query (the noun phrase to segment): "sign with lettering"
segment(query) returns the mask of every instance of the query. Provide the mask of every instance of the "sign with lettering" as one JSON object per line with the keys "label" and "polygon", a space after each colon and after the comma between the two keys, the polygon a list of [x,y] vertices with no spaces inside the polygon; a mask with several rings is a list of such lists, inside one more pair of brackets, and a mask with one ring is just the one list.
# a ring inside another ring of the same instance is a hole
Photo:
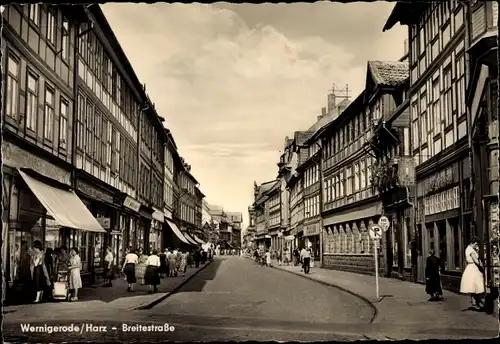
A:
{"label": "sign with lettering", "polygon": [[390,226],[390,224],[389,219],[385,216],[381,216],[378,222],[378,226],[381,227],[384,232],[387,231]]}
{"label": "sign with lettering", "polygon": [[319,223],[314,223],[316,224],[307,225],[304,227],[304,231],[303,236],[310,236],[319,235],[320,233],[320,228]]}
{"label": "sign with lettering", "polygon": [[154,209],[154,211],[152,215],[153,219],[161,223],[165,222],[164,221],[164,213],[156,209]]}
{"label": "sign with lettering", "polygon": [[138,201],[129,196],[128,195],[125,199],[123,204],[124,206],[125,207],[135,211],[138,212],[141,205]]}
{"label": "sign with lettering", "polygon": [[51,178],[67,185],[71,185],[70,172],[51,163],[9,142],[4,141],[1,147],[3,163],[8,166],[14,168],[22,168],[22,167],[31,169],[43,175]]}
{"label": "sign with lettering", "polygon": [[76,188],[80,191],[93,198],[97,200],[102,200],[111,203],[114,201],[113,196],[107,193],[96,188],[90,184],[87,183],[81,180],[77,180]]}
{"label": "sign with lettering", "polygon": [[106,230],[111,228],[111,219],[107,217],[97,217],[96,219],[98,222],[103,228],[103,229],[107,229]]}

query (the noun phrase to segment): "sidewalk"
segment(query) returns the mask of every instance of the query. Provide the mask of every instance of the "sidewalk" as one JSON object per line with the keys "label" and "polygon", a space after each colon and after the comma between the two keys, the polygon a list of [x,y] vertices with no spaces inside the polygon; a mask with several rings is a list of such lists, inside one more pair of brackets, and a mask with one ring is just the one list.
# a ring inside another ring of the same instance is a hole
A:
{"label": "sidewalk", "polygon": [[143,308],[160,302],[184,284],[200,271],[210,265],[210,261],[203,265],[198,268],[188,268],[185,276],[170,277],[162,278],[158,293],[148,295],[149,287],[144,285],[136,284],[135,288],[135,292],[127,292],[128,285],[123,277],[118,278],[113,281],[112,287],[92,287],[84,288],[79,291],[79,300],[75,302],[50,302],[35,304],[20,305],[4,307],[4,313],[6,319],[14,320],[22,318],[26,320],[33,318],[47,319],[60,318],[67,314],[71,316],[90,312],[123,311],[128,311]]}
{"label": "sidewalk", "polygon": [[425,332],[446,333],[458,335],[463,332],[470,332],[483,333],[487,337],[492,336],[497,338],[499,326],[498,314],[490,315],[469,310],[470,302],[468,296],[453,293],[445,290],[444,295],[445,300],[441,302],[429,302],[423,285],[389,278],[379,277],[379,285],[380,297],[376,299],[375,277],[367,275],[353,273],[320,268],[312,268],[310,274],[306,275],[302,272],[300,266],[279,266],[274,260],[273,267],[308,278],[312,280],[338,288],[362,298],[376,308],[376,314],[371,323],[382,329],[391,324],[395,328],[401,327],[408,328],[413,328],[416,333]]}

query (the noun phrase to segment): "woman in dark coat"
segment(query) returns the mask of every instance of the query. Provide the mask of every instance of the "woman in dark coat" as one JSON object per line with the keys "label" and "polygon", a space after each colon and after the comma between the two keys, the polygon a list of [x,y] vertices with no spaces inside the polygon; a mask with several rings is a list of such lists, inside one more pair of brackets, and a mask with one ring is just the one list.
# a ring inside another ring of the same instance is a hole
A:
{"label": "woman in dark coat", "polygon": [[431,296],[430,301],[437,301],[441,300],[442,295],[441,278],[440,271],[441,263],[439,258],[435,256],[435,251],[430,249],[430,256],[427,258],[425,271],[426,277],[426,293]]}
{"label": "woman in dark coat", "polygon": [[160,277],[160,278],[164,278],[165,275],[168,275],[168,270],[167,257],[165,252],[164,251],[159,253],[160,265],[159,273]]}

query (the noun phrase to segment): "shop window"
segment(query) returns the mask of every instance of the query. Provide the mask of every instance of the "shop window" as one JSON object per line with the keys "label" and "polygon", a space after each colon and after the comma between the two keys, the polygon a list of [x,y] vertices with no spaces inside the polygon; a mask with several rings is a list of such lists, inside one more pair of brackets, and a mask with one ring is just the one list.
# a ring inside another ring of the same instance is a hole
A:
{"label": "shop window", "polygon": [[104,251],[103,249],[104,243],[104,237],[102,233],[98,233],[100,234],[95,234],[94,239],[94,243],[93,250],[94,248],[93,266],[95,267],[99,267],[102,265],[102,261],[101,257]]}
{"label": "shop window", "polygon": [[393,266],[398,266],[399,263],[398,258],[398,246],[396,230],[397,225],[395,221],[393,221],[390,229],[391,233],[391,242],[393,258]]}
{"label": "shop window", "polygon": [[490,186],[489,193],[492,194],[496,194],[498,191],[499,184],[498,179],[499,174],[498,171],[499,171],[498,166],[499,168],[498,161],[498,149],[495,149],[490,152],[489,159],[488,170],[489,168],[489,179],[490,183],[489,188]]}
{"label": "shop window", "polygon": [[430,223],[426,225],[426,227],[428,232],[429,244],[429,250],[436,250],[435,241],[434,231],[434,227],[433,223]]}
{"label": "shop window", "polygon": [[45,241],[45,248],[49,247],[53,249],[60,247],[60,242],[59,238],[60,226],[58,226],[55,220],[50,219],[46,219]]}
{"label": "shop window", "polygon": [[441,272],[443,272],[447,271],[449,266],[447,256],[447,240],[446,221],[438,221],[437,224],[438,231],[439,249],[437,253],[436,251],[436,254],[440,260],[441,266]]}
{"label": "shop window", "polygon": [[451,228],[451,232],[453,236],[453,264],[452,268],[455,270],[460,271],[461,269],[461,257],[460,240],[461,232],[459,231],[458,220],[459,219],[449,219],[449,224]]}

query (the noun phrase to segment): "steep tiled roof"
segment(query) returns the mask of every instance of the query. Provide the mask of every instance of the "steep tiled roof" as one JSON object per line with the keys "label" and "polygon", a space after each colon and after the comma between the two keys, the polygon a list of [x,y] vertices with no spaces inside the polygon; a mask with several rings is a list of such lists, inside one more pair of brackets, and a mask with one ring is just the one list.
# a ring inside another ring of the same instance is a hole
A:
{"label": "steep tiled roof", "polygon": [[407,62],[399,62],[377,61],[368,61],[368,71],[372,76],[374,82],[382,86],[397,86],[402,84],[406,82],[409,78],[409,66]]}
{"label": "steep tiled roof", "polygon": [[296,144],[297,145],[299,146],[304,144],[314,133],[315,132],[305,131],[297,131],[294,133],[294,137]]}
{"label": "steep tiled roof", "polygon": [[268,193],[274,189],[279,185],[279,182],[275,180],[271,181],[269,181],[261,184],[258,188],[259,190],[257,196],[255,197],[255,201],[257,201],[259,200]]}

